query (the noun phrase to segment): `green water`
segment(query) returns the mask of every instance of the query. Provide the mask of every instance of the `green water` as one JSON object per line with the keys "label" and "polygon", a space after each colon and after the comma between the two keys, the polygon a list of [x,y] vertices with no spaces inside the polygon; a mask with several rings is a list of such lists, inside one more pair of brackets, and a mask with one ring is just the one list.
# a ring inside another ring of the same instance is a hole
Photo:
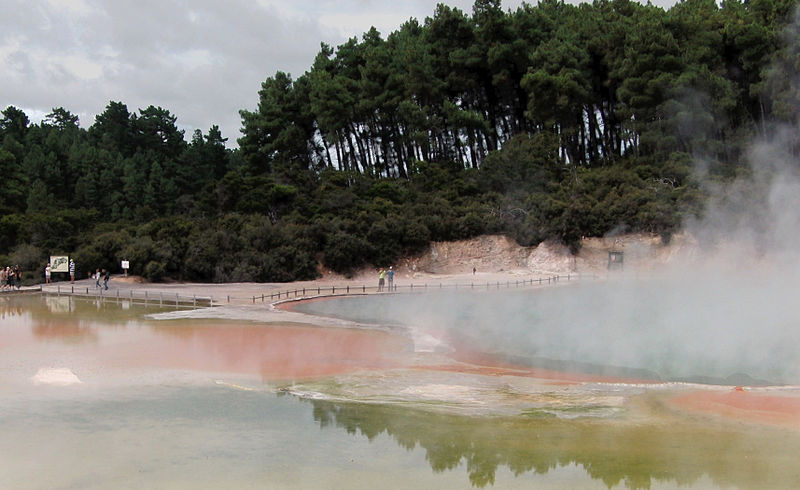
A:
{"label": "green water", "polygon": [[[530,411],[513,416],[468,416],[402,400],[393,402],[359,399],[352,386],[376,379],[356,374],[335,379],[266,381],[242,371],[234,374],[148,362],[119,362],[107,352],[137,354],[129,345],[152,345],[174,341],[176,328],[190,331],[197,326],[187,321],[154,322],[143,318],[151,310],[136,306],[33,297],[0,297],[0,488],[580,488],[793,488],[800,477],[795,461],[800,447],[800,437],[792,432],[675,413],[663,405],[661,393],[644,393],[614,416],[555,417],[551,412]],[[325,395],[325,384],[352,394],[349,401],[301,398],[287,393],[304,384]],[[42,369],[67,369],[81,381],[73,383],[36,383]],[[252,328],[252,324],[231,321],[215,326],[233,334],[240,328]]]}

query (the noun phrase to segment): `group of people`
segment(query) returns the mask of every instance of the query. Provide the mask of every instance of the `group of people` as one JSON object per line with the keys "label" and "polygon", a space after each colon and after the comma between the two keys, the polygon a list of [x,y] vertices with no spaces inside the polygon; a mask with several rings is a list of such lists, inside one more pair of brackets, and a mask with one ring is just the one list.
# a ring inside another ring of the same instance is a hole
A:
{"label": "group of people", "polygon": [[[74,285],[75,280],[75,276],[76,268],[74,260],[70,258],[69,263],[69,270],[70,280]],[[52,268],[50,263],[47,263],[45,270],[45,283],[49,285],[52,281],[51,279],[52,275]]]}
{"label": "group of people", "polygon": [[393,266],[391,266],[387,269],[381,268],[379,272],[378,293],[384,291],[384,286],[388,279],[388,290],[393,291],[394,287],[393,282],[394,272]]}
{"label": "group of people", "polygon": [[[108,290],[108,282],[110,278],[110,271],[104,268],[102,270],[98,268],[93,276],[96,280],[95,287],[99,288],[103,287],[106,290]],[[101,280],[103,281],[103,285],[100,284]]]}
{"label": "group of people", "polygon": [[20,289],[22,282],[22,272],[20,266],[18,265],[13,267],[9,266],[0,269],[0,284],[1,282],[0,290],[10,290],[14,288]]}

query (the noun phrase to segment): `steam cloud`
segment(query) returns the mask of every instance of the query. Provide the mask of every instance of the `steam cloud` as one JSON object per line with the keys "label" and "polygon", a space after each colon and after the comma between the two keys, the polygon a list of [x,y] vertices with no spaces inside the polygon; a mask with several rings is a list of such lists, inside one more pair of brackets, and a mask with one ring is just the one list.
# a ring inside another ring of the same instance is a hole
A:
{"label": "steam cloud", "polygon": [[[473,294],[469,293],[358,298],[346,301],[316,304],[316,308],[336,308],[329,312],[363,321],[406,324],[421,332],[452,341],[467,340],[484,349],[523,362],[567,369],[587,369],[602,373],[727,384],[800,384],[800,359],[797,354],[800,338],[800,163],[789,151],[797,142],[798,127],[770,127],[770,138],[755,141],[748,153],[749,168],[745,177],[721,186],[700,176],[703,162],[698,162],[698,173],[710,196],[702,219],[687,220],[680,238],[685,245],[661,269],[643,271],[627,261],[625,272],[604,282],[542,290]],[[797,21],[787,37],[797,43]],[[795,83],[800,77],[786,73]]]}

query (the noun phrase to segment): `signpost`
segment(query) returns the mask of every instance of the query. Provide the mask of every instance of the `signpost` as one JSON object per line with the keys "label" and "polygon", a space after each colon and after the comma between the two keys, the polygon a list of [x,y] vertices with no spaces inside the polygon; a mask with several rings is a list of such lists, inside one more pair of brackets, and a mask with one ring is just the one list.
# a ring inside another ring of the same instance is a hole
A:
{"label": "signpost", "polygon": [[127,278],[127,275],[129,267],[129,261],[125,260],[122,260],[121,263],[121,267],[124,271],[124,274]]}

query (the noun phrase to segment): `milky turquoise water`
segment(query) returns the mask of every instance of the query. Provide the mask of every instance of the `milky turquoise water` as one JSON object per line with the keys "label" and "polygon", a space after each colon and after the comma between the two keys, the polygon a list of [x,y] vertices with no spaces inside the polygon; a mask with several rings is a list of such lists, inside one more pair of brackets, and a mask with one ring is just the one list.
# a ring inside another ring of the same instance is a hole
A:
{"label": "milky turquoise water", "polygon": [[[789,488],[800,479],[794,463],[800,444],[796,433],[677,414],[665,407],[659,391],[644,392],[634,405],[598,414],[581,406],[596,387],[584,386],[581,403],[572,403],[578,417],[564,417],[544,409],[512,414],[457,409],[472,396],[477,404],[496,398],[501,405],[514,388],[524,394],[532,387],[431,372],[398,371],[349,374],[309,380],[266,380],[257,373],[220,371],[218,359],[206,369],[194,362],[213,353],[190,336],[197,329],[215,328],[235,336],[238,329],[252,328],[254,324],[230,321],[212,325],[183,320],[160,322],[145,319],[145,314],[155,311],[138,306],[30,296],[0,298],[0,488],[576,488]],[[180,349],[195,350],[190,366],[174,363],[160,354],[165,343],[176,356]],[[605,386],[601,406],[614,406],[612,389]],[[569,397],[556,391],[536,395],[569,402]],[[386,391],[403,392],[408,396],[387,397]],[[449,392],[453,407],[442,401]],[[220,357],[230,354],[220,346]]]}
{"label": "milky turquoise water", "polygon": [[795,288],[776,287],[774,282],[752,280],[720,287],[719,282],[663,277],[646,280],[575,284],[539,289],[470,290],[391,295],[342,297],[296,305],[296,310],[314,314],[336,316],[356,321],[404,325],[416,331],[421,348],[446,349],[457,344],[490,353],[514,362],[555,369],[665,381],[695,382],[722,385],[800,385],[800,365],[795,348],[800,344],[800,311],[796,307]]}

